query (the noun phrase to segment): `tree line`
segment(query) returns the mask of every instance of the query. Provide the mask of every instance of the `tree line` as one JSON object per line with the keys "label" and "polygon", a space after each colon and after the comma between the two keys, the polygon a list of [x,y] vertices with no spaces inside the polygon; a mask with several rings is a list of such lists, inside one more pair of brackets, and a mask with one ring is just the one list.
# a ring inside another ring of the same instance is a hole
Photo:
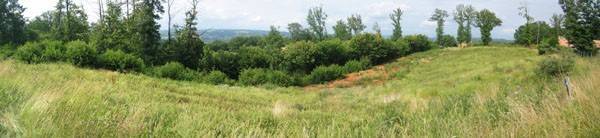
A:
{"label": "tree line", "polygon": [[[284,37],[276,26],[271,26],[271,31],[265,36],[237,37],[228,41],[217,41],[207,44],[203,42],[197,28],[198,0],[189,0],[191,7],[185,13],[186,17],[183,25],[171,25],[173,0],[99,0],[99,21],[89,24],[85,11],[71,0],[59,0],[53,10],[27,21],[22,14],[25,9],[15,0],[0,0],[0,30],[0,45],[4,45],[2,49],[14,58],[30,63],[55,62],[65,62],[84,67],[109,69],[124,72],[142,73],[147,75],[182,80],[197,81],[218,84],[224,83],[250,85],[272,84],[286,86],[320,83],[341,78],[345,74],[366,69],[373,65],[381,64],[412,53],[426,51],[430,49],[457,46],[458,43],[471,43],[471,27],[480,28],[483,45],[489,45],[492,40],[491,31],[503,23],[491,10],[485,9],[478,11],[471,5],[458,5],[453,13],[454,19],[458,25],[457,38],[444,33],[444,24],[449,16],[449,12],[437,8],[429,21],[437,22],[436,41],[432,42],[424,35],[403,36],[402,27],[403,9],[397,8],[389,16],[394,28],[392,38],[384,38],[377,22],[372,28],[375,33],[367,33],[362,18],[359,14],[354,14],[344,20],[340,20],[332,27],[333,35],[328,33],[326,23],[328,16],[320,6],[309,9],[306,19],[307,28],[300,23],[290,23],[287,27],[290,37]],[[597,24],[597,7],[590,7],[580,1],[560,0],[566,14],[564,24],[561,22],[558,28],[564,31],[568,39],[572,40],[578,51],[587,50],[579,47],[588,46],[590,37],[583,37],[571,30],[587,29],[588,34],[599,34],[589,27]],[[533,38],[540,39],[544,33],[531,33],[537,28],[544,27],[543,23],[533,22],[524,8],[523,16],[528,20],[523,29],[519,28],[515,35],[516,43],[533,44]],[[169,17],[168,38],[162,40],[159,31],[161,25],[156,22],[165,11]],[[594,13],[589,15],[580,13]]]}

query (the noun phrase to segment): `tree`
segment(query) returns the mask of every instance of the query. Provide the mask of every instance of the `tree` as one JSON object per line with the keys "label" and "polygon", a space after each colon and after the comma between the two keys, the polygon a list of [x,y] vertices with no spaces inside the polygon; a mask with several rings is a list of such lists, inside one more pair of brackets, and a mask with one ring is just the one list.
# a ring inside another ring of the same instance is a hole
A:
{"label": "tree", "polygon": [[554,30],[557,37],[561,36],[562,35],[563,35],[562,31],[564,20],[565,19],[564,15],[560,14],[555,14],[551,17],[550,22],[551,20],[551,24]]}
{"label": "tree", "polygon": [[438,45],[442,45],[442,41],[441,40],[444,34],[444,24],[447,17],[449,17],[448,12],[444,10],[438,9],[436,9],[434,13],[430,18],[429,21],[434,21],[437,23],[436,36],[437,41]]}
{"label": "tree", "polygon": [[526,23],[526,24],[530,24],[534,22],[534,18],[529,14],[528,4],[525,2],[520,4],[522,5],[518,8],[520,12],[519,11],[519,15],[523,17],[524,19],[525,17]]}
{"label": "tree", "polygon": [[191,0],[192,7],[186,14],[185,24],[182,29],[177,31],[177,42],[176,47],[174,51],[177,58],[177,61],[181,63],[185,66],[189,68],[196,69],[199,67],[199,60],[202,58],[203,54],[204,43],[201,39],[198,33],[197,24],[196,19],[197,21],[197,13],[198,15],[197,6],[200,0]]}
{"label": "tree", "polygon": [[162,59],[160,56],[161,47],[160,46],[160,35],[159,31],[160,25],[155,21],[160,18],[159,14],[164,13],[164,10],[160,0],[141,0],[134,4],[135,6],[132,17],[130,17],[131,23],[130,29],[133,40],[131,40],[134,48],[135,48],[138,55],[141,55],[145,62],[151,65],[157,64]]}
{"label": "tree", "polygon": [[292,23],[288,24],[288,30],[291,36],[291,39],[295,41],[307,40],[306,41],[312,40],[313,36],[310,34],[310,30],[303,28],[301,24],[297,23]]}
{"label": "tree", "polygon": [[25,20],[22,14],[25,10],[22,5],[18,4],[18,0],[0,0],[0,46],[8,43],[21,44],[25,42],[27,37],[25,31]]}
{"label": "tree", "polygon": [[401,38],[402,36],[401,19],[402,19],[403,11],[399,8],[395,10],[394,10],[393,14],[390,15],[391,21],[392,19],[392,24],[394,28],[392,38],[392,40],[397,40]]}
{"label": "tree", "polygon": [[52,29],[53,13],[50,11],[46,12],[45,12],[39,16],[36,17],[32,20],[26,25],[27,30],[33,31],[32,32],[36,35],[37,35],[37,39],[48,39],[52,37],[51,33]]}
{"label": "tree", "polygon": [[99,22],[95,26],[92,34],[92,38],[91,42],[96,45],[99,51],[103,52],[109,49],[121,50],[127,52],[131,52],[134,50],[127,47],[127,39],[126,41],[127,36],[126,31],[124,27],[124,22],[122,10],[119,4],[110,0],[107,4],[107,9],[102,17]]}
{"label": "tree", "polygon": [[325,22],[327,18],[327,14],[325,14],[322,8],[323,7],[315,7],[310,9],[307,17],[307,21],[309,25],[312,32],[317,40],[324,40],[327,36],[326,24]]}
{"label": "tree", "polygon": [[596,54],[598,50],[594,45],[593,39],[599,38],[600,34],[600,29],[597,28],[600,24],[600,10],[600,1],[596,0],[559,0],[559,4],[560,4],[565,14],[565,36],[569,41],[576,49],[577,53],[584,56],[591,56]]}
{"label": "tree", "polygon": [[362,19],[360,15],[356,14],[354,15],[353,15],[346,20],[348,20],[348,24],[350,28],[352,33],[353,33],[353,36],[355,36],[361,33],[367,27],[362,23]]}
{"label": "tree", "polygon": [[270,31],[263,39],[265,40],[263,40],[266,46],[270,48],[280,48],[284,46],[285,44],[285,39],[281,34],[277,28],[278,27],[272,26],[270,27]]}
{"label": "tree", "polygon": [[539,22],[535,22],[528,24],[523,25],[519,27],[516,31],[514,35],[515,41],[515,43],[520,44],[527,46],[532,46],[530,45],[538,44],[538,41],[546,39],[550,37],[555,37],[554,33],[552,32],[552,28],[546,23],[542,21],[537,21]]}
{"label": "tree", "polygon": [[[167,26],[168,28],[167,32],[168,36],[167,41],[170,43],[172,39],[172,29],[171,31],[172,25],[172,17],[173,19],[172,9],[174,4],[174,0],[168,0],[166,1],[167,5],[167,10],[168,22]],[[193,5],[194,8],[197,6]],[[187,16],[187,13],[186,14]]]}
{"label": "tree", "polygon": [[481,35],[483,44],[488,46],[492,39],[491,36],[491,31],[492,31],[494,27],[500,26],[503,22],[498,18],[496,17],[495,13],[487,9],[483,9],[483,10],[479,12],[478,11],[476,15],[475,26],[479,28],[480,28]]}
{"label": "tree", "polygon": [[333,29],[335,33],[335,37],[342,40],[347,40],[351,39],[352,36],[351,29],[343,20],[339,20],[333,28]]}
{"label": "tree", "polygon": [[372,28],[375,34],[379,36],[382,36],[381,32],[381,28],[377,22],[375,22]]}
{"label": "tree", "polygon": [[457,39],[459,43],[470,43],[472,35],[471,34],[471,29],[472,21],[474,20],[475,16],[475,10],[473,6],[460,4],[456,7],[456,11],[454,13],[454,19],[457,23],[458,24]]}
{"label": "tree", "polygon": [[59,0],[56,7],[53,17],[51,34],[54,39],[64,41],[83,40],[87,40],[88,31],[89,26],[87,20],[87,16],[85,12],[77,4],[73,4],[72,0]]}

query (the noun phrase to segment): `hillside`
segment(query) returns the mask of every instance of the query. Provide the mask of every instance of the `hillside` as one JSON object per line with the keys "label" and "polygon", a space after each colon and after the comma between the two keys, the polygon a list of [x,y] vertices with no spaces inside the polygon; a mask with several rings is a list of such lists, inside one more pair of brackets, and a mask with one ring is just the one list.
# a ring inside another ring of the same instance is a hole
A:
{"label": "hillside", "polygon": [[281,88],[268,86],[260,87],[217,86],[197,83],[154,78],[136,74],[124,74],[112,72],[77,68],[67,64],[45,64],[31,65],[12,60],[0,60],[0,135],[11,137],[58,137],[79,136],[130,137],[134,136],[181,137],[243,137],[376,137],[396,136],[437,137],[600,137],[600,99],[600,59],[577,59],[577,67],[571,78],[576,95],[570,101],[565,95],[561,80],[539,76],[536,72],[536,65],[542,59],[535,50],[517,47],[475,47],[464,49],[438,49],[401,58],[394,62],[366,71],[350,75],[345,79],[319,86]]}

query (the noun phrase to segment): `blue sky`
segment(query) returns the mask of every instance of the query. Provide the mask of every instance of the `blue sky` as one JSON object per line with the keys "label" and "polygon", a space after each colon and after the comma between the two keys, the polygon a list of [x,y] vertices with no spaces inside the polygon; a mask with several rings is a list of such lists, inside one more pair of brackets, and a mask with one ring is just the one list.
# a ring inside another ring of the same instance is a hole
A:
{"label": "blue sky", "polygon": [[[200,7],[199,27],[203,29],[245,29],[268,30],[270,25],[278,25],[283,32],[289,22],[299,22],[306,25],[305,18],[309,8],[321,5],[329,16],[327,22],[331,27],[337,20],[344,19],[353,14],[361,14],[369,32],[376,21],[380,25],[384,34],[391,34],[392,26],[388,16],[395,8],[402,8],[405,12],[402,23],[404,34],[425,34],[429,36],[434,36],[435,30],[435,23],[427,21],[436,7],[452,12],[458,4],[471,4],[478,10],[486,8],[493,11],[504,21],[503,25],[494,29],[493,36],[497,38],[512,39],[514,31],[518,26],[524,23],[524,19],[518,15],[518,6],[526,2],[533,17],[537,20],[547,21],[555,13],[562,13],[557,0],[201,0]],[[57,0],[20,0],[26,8],[25,16],[31,18],[52,9]],[[91,22],[98,20],[96,0],[73,0],[84,6],[88,13]],[[182,23],[185,11],[189,8],[189,0],[176,0],[174,23]],[[451,16],[446,23],[446,34],[456,35],[456,25]],[[474,37],[479,37],[479,30],[473,30]],[[166,27],[166,17],[159,22]],[[332,29],[328,27],[330,34]]]}

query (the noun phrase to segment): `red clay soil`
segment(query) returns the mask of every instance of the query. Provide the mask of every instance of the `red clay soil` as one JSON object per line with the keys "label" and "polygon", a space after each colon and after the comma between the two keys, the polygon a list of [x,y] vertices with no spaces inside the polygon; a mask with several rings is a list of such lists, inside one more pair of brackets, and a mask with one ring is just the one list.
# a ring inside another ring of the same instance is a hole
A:
{"label": "red clay soil", "polygon": [[385,81],[389,79],[391,73],[395,72],[400,69],[396,67],[390,69],[386,69],[384,65],[380,65],[374,67],[371,69],[359,72],[349,74],[348,73],[344,79],[333,81],[326,84],[310,85],[305,87],[305,90],[310,91],[318,90],[322,89],[341,88],[345,88],[352,87],[365,84],[374,85],[382,85]]}
{"label": "red clay soil", "polygon": [[[572,47],[569,43],[569,41],[567,39],[563,37],[559,37],[559,45],[565,47]],[[600,48],[600,40],[594,40],[594,42],[597,48]]]}

